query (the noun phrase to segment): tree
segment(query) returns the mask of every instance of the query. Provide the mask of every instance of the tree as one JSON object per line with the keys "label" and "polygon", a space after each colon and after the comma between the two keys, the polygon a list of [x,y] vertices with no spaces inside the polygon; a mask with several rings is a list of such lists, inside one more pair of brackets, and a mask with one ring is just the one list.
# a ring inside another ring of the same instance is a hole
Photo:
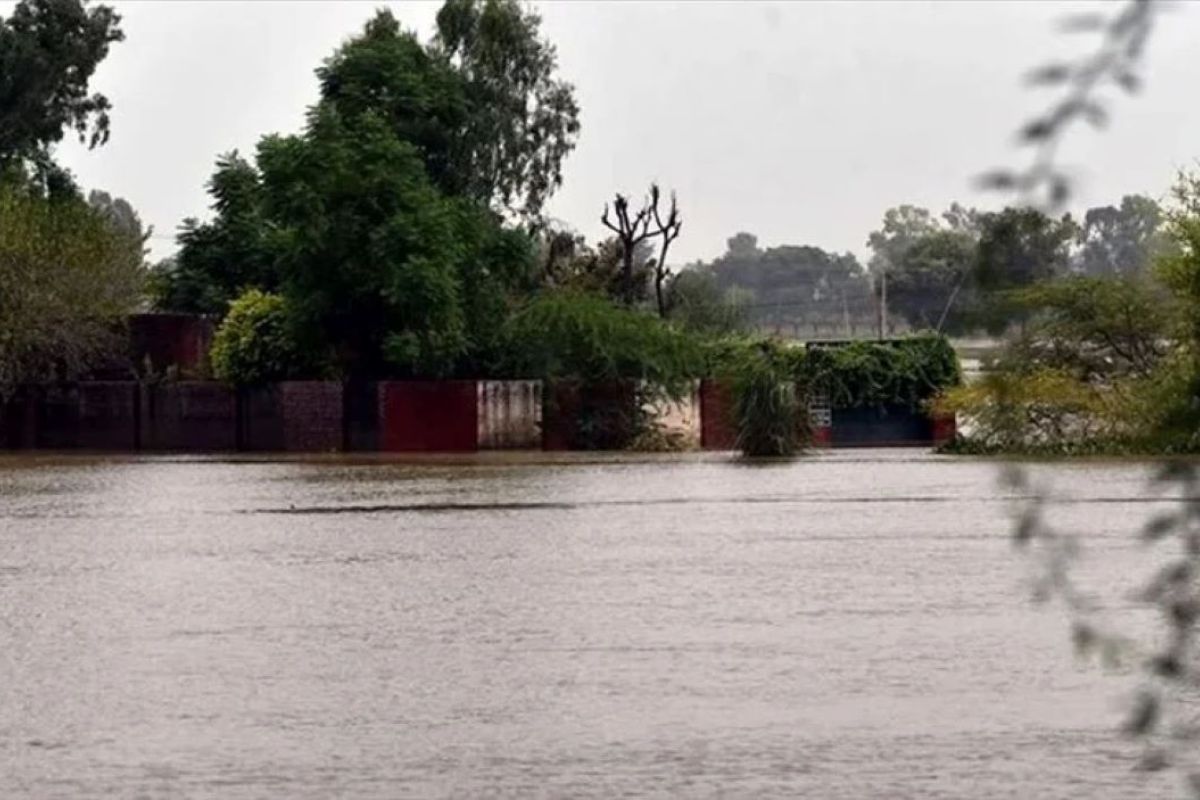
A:
{"label": "tree", "polygon": [[664,292],[664,283],[670,277],[671,273],[666,261],[670,245],[678,236],[682,227],[682,218],[679,213],[675,194],[672,191],[670,207],[664,220],[659,208],[661,196],[658,184],[651,184],[650,203],[655,228],[653,233],[661,239],[660,251],[654,266],[654,284],[657,310],[661,318],[667,318],[667,304]]}
{"label": "tree", "polygon": [[601,220],[602,224],[613,232],[620,247],[622,286],[622,297],[626,305],[632,306],[636,302],[638,295],[634,269],[635,254],[639,246],[655,234],[650,227],[653,217],[653,211],[649,201],[644,201],[642,207],[631,215],[628,197],[616,192],[613,205],[614,217],[610,219],[608,203],[605,205]]}
{"label": "tree", "polygon": [[740,332],[746,325],[747,307],[754,297],[745,289],[721,290],[710,268],[701,266],[683,269],[672,277],[666,295],[669,318],[684,329],[706,334],[721,336]]}
{"label": "tree", "polygon": [[970,292],[969,281],[976,254],[976,242],[969,233],[948,229],[938,229],[920,236],[893,257],[888,274],[888,305],[899,312],[913,328],[943,329],[948,321],[951,329],[960,329],[966,325],[964,289]]}
{"label": "tree", "polygon": [[463,129],[456,130],[453,172],[458,183],[449,190],[531,219],[537,219],[545,202],[562,183],[562,162],[574,148],[579,132],[579,110],[572,85],[556,77],[557,58],[555,48],[540,36],[540,16],[514,0],[446,0],[437,16],[437,33],[431,51],[447,59],[463,80],[468,112]]}
{"label": "tree", "polygon": [[1009,208],[981,217],[982,229],[976,257],[975,278],[981,290],[992,295],[987,302],[990,308],[988,326],[994,332],[1002,330],[1012,319],[1024,320],[1026,314],[1005,301],[1003,293],[1027,287],[1066,273],[1070,258],[1070,244],[1076,237],[1077,227],[1068,215],[1055,220],[1035,208]]}
{"label": "tree", "polygon": [[46,200],[12,188],[0,188],[0,396],[22,383],[74,377],[121,350],[123,341],[119,331],[125,316],[140,304],[144,275],[141,237],[115,227],[108,218],[77,198]]}
{"label": "tree", "polygon": [[264,215],[261,180],[255,166],[234,151],[218,158],[215,172],[207,187],[213,198],[214,219],[203,223],[191,217],[183,221],[177,237],[179,249],[174,258],[160,266],[155,281],[155,305],[173,311],[224,315],[232,301],[250,287],[273,293],[281,287],[269,224]]}
{"label": "tree", "polygon": [[752,320],[761,325],[799,324],[805,321],[814,324],[852,324],[865,314],[869,296],[865,272],[853,254],[831,253],[817,247],[788,245],[760,250],[752,234],[740,233],[728,240],[728,251],[713,262],[711,268],[718,286],[723,292],[735,288],[753,292],[754,302],[749,304]]}
{"label": "tree", "polygon": [[936,232],[940,227],[937,219],[927,209],[910,205],[902,205],[886,210],[880,230],[870,233],[867,243],[873,254],[869,264],[871,272],[878,275],[889,269],[900,261],[907,248],[926,235]]}
{"label": "tree", "polygon": [[98,64],[106,57],[110,45],[123,39],[119,16],[108,6],[87,7],[85,0],[20,0],[7,19],[0,18],[0,178],[30,180],[42,191],[57,193],[75,190],[69,174],[54,163],[51,150],[69,128],[92,148],[108,141],[111,103],[102,93],[89,93],[89,82]]}
{"label": "tree", "polygon": [[1153,199],[1140,195],[1128,195],[1122,198],[1120,207],[1108,206],[1091,208],[1086,212],[1078,237],[1079,251],[1076,267],[1078,271],[1091,276],[1131,276],[1143,271],[1150,262],[1170,246],[1163,227],[1165,220],[1162,210]]}
{"label": "tree", "polygon": [[1000,212],[984,214],[982,218],[982,229],[977,258],[977,273],[980,284],[989,289],[1004,289],[1024,287],[1066,273],[1069,263],[1069,248],[1076,232],[1076,226],[1069,216],[1054,219],[1033,208],[1010,208]]}
{"label": "tree", "polygon": [[90,207],[104,217],[115,230],[131,238],[144,243],[151,234],[151,230],[145,229],[139,215],[126,199],[119,197],[114,197],[108,193],[100,190],[92,190],[88,195],[87,202]]}
{"label": "tree", "polygon": [[457,242],[456,232],[465,210],[441,195],[428,181],[419,152],[413,145],[396,137],[384,121],[370,114],[348,121],[330,109],[316,109],[303,136],[267,136],[257,148],[265,218],[278,244],[282,292],[290,301],[309,350],[332,344],[345,370],[352,375],[388,372],[434,376],[448,374],[467,347],[458,267],[466,252]]}

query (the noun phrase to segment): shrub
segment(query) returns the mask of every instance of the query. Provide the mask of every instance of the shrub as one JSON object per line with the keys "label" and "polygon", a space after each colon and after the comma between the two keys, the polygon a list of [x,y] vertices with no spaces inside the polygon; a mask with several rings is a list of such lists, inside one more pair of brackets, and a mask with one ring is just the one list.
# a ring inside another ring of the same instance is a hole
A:
{"label": "shrub", "polygon": [[246,291],[230,304],[229,312],[215,334],[211,350],[211,358],[215,378],[240,386],[247,386],[296,377],[302,370],[302,357],[292,337],[288,306],[283,297],[252,289]]}

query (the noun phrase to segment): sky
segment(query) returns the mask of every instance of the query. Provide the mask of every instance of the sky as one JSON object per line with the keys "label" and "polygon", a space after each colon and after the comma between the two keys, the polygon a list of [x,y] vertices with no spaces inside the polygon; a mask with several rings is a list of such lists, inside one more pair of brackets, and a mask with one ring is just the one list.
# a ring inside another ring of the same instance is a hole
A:
{"label": "sky", "polygon": [[[576,85],[583,131],[548,212],[592,239],[604,235],[599,213],[615,191],[640,195],[652,180],[677,192],[685,227],[671,254],[681,262],[717,257],[736,231],[754,232],[762,245],[807,244],[868,256],[865,241],[888,207],[907,202],[939,210],[954,201],[993,208],[1001,199],[973,188],[972,177],[994,166],[1020,166],[1027,156],[1014,143],[1015,128],[1050,102],[1054,95],[1021,85],[1027,70],[1095,46],[1093,35],[1061,33],[1054,21],[1082,10],[1113,11],[1115,3],[1008,2],[662,2],[559,0],[537,3],[546,36],[558,47],[560,75]],[[92,82],[114,102],[111,142],[95,151],[64,142],[58,155],[86,188],[101,188],[128,199],[154,229],[153,256],[168,256],[180,220],[209,214],[204,186],[218,154],[235,149],[251,154],[260,135],[298,131],[317,90],[313,69],[382,5],[390,6],[405,25],[428,37],[439,3],[136,0],[112,3],[122,15],[126,41],[115,46]],[[1181,5],[1159,20],[1145,63],[1146,89],[1134,97],[1115,97],[1107,130],[1073,133],[1063,145],[1064,161],[1077,175],[1076,207],[1115,203],[1126,192],[1164,196],[1176,172],[1200,158],[1200,103],[1195,103],[1196,49],[1200,33],[1200,5]],[[9,13],[13,2],[0,2],[0,16]]]}

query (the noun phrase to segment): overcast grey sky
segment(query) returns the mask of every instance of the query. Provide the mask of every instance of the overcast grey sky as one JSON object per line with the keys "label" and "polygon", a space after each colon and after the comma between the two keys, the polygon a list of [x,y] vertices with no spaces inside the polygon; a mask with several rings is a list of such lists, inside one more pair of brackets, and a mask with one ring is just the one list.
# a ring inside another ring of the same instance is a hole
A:
{"label": "overcast grey sky", "polygon": [[[987,206],[996,200],[971,188],[970,176],[1003,163],[1020,163],[1011,132],[1051,96],[1020,87],[1019,76],[1032,66],[1082,49],[1095,39],[1055,32],[1054,19],[1097,4],[1042,2],[589,2],[540,2],[545,34],[558,46],[561,75],[575,83],[582,108],[582,134],[550,212],[592,238],[600,235],[599,212],[614,190],[641,192],[651,179],[678,191],[686,226],[673,252],[680,261],[717,256],[732,233],[750,230],[765,244],[810,244],[864,254],[866,236],[889,206],[909,202],[940,209],[954,200]],[[60,156],[85,185],[125,196],[156,229],[155,255],[167,255],[180,219],[208,214],[204,185],[217,154],[235,148],[251,152],[260,134],[297,131],[317,89],[312,69],[381,5],[390,5],[405,24],[428,36],[437,2],[117,2],[127,36],[101,67],[93,84],[114,102],[112,141],[95,152],[64,144]],[[1196,100],[1200,7],[1182,7],[1162,19],[1149,48],[1146,91],[1133,99],[1118,99],[1109,130],[1070,137],[1065,162],[1080,165],[1079,205],[1106,204],[1131,191],[1162,195],[1176,170],[1200,157],[1200,106]]]}

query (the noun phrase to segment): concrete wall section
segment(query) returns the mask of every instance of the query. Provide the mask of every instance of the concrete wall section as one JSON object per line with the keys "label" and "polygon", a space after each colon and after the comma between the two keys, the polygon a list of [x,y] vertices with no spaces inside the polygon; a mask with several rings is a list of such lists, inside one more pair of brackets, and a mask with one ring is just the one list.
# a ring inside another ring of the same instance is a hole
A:
{"label": "concrete wall section", "polygon": [[479,449],[537,449],[542,447],[542,385],[540,381],[479,381],[478,386],[478,405],[477,416],[478,424],[477,441]]}
{"label": "concrete wall section", "polygon": [[644,406],[645,411],[668,439],[688,449],[700,448],[702,436],[702,420],[699,382],[694,382],[679,401],[669,398],[661,398]]}
{"label": "concrete wall section", "polygon": [[475,381],[390,381],[378,383],[379,423],[379,448],[384,451],[401,452],[469,452],[477,450],[478,422],[478,389]]}

